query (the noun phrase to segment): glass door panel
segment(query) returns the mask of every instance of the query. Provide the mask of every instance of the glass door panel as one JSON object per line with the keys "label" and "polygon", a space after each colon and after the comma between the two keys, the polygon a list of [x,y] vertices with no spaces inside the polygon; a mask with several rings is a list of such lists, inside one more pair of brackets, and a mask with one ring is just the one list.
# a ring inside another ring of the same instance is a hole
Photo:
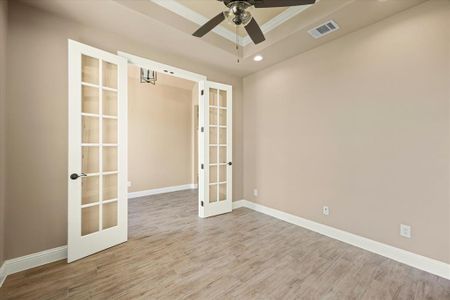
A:
{"label": "glass door panel", "polygon": [[[99,232],[105,229],[115,227],[118,223],[117,203],[118,195],[118,183],[117,179],[118,167],[118,126],[117,111],[118,113],[117,90],[117,65],[87,56],[83,56],[82,78],[83,82],[81,87],[82,97],[82,170],[87,176],[82,178],[81,191],[82,197],[81,216],[81,231],[83,236]],[[102,82],[98,87],[89,85],[98,84]],[[102,72],[98,72],[101,67]]]}
{"label": "glass door panel", "polygon": [[209,158],[210,164],[217,164],[218,162],[218,155],[217,151],[218,147],[216,146],[210,146],[209,149]]}
{"label": "glass door panel", "polygon": [[208,148],[209,160],[208,177],[207,185],[209,189],[208,194],[209,198],[206,216],[214,215],[231,211],[231,200],[229,186],[229,181],[231,177],[231,164],[230,145],[231,141],[230,136],[230,131],[228,110],[231,106],[231,101],[229,94],[232,88],[228,86],[222,89],[222,85],[211,86],[208,91],[207,121],[208,121]]}
{"label": "glass door panel", "polygon": [[209,203],[212,203],[217,202],[217,184],[213,184],[209,186]]}
{"label": "glass door panel", "polygon": [[216,145],[218,140],[218,128],[216,126],[212,125],[210,127],[209,137],[210,145]]}
{"label": "glass door panel", "polygon": [[82,82],[87,83],[98,85],[99,81],[99,59],[94,58],[86,55],[82,55]]}
{"label": "glass door panel", "polygon": [[82,173],[87,173],[85,174],[94,173],[98,173],[99,171],[99,147],[82,146]]}
{"label": "glass door panel", "polygon": [[219,106],[223,108],[227,108],[227,92],[223,90],[219,90]]}
{"label": "glass door panel", "polygon": [[117,199],[118,195],[117,184],[117,174],[113,174],[111,175],[104,175],[103,178],[103,200],[106,201]]}
{"label": "glass door panel", "polygon": [[103,224],[103,229],[107,229],[113,227],[117,225],[117,200],[113,202],[107,203],[103,205],[103,218],[102,216]]}
{"label": "glass door panel", "polygon": [[219,168],[219,182],[221,182],[222,183],[227,181],[227,165],[220,165]]}
{"label": "glass door panel", "polygon": [[99,89],[94,87],[88,86],[82,86],[82,113],[98,114],[99,112]]}
{"label": "glass door panel", "polygon": [[103,171],[106,172],[116,172],[118,168],[118,164],[117,147],[115,146],[111,146],[109,147],[103,147]]}
{"label": "glass door panel", "polygon": [[224,145],[228,144],[227,143],[227,132],[226,127],[224,128],[219,128],[219,144]]}
{"label": "glass door panel", "polygon": [[211,107],[209,110],[209,116],[210,126],[216,126],[218,123],[218,109],[214,107]]}
{"label": "glass door panel", "polygon": [[99,176],[90,176],[88,177],[82,177],[82,205],[84,205],[94,203],[98,203],[100,199],[99,190]]}
{"label": "glass door panel", "polygon": [[117,120],[113,119],[103,118],[103,143],[108,144],[117,144],[118,139],[117,128]]}
{"label": "glass door panel", "polygon": [[222,144],[219,148],[219,163],[222,164],[226,164],[227,162],[227,147],[223,145]]}
{"label": "glass door panel", "polygon": [[226,195],[227,197],[227,187],[226,183],[224,184],[220,184],[219,187],[219,201],[225,201],[227,199]]}
{"label": "glass door panel", "polygon": [[214,184],[218,182],[217,177],[218,179],[217,174],[218,170],[217,169],[217,165],[210,165],[209,171],[210,177],[209,175],[210,180],[209,182],[210,184]]}
{"label": "glass door panel", "polygon": [[218,106],[217,95],[217,90],[215,89],[210,89],[209,92],[209,104],[210,108],[212,106]]}
{"label": "glass door panel", "polygon": [[88,207],[83,207],[82,210],[82,214],[81,223],[82,225],[81,232],[83,236],[94,233],[99,231],[99,205],[96,205]]}
{"label": "glass door panel", "polygon": [[82,116],[82,143],[98,143],[99,141],[99,120],[97,117],[87,116]]}
{"label": "glass door panel", "polygon": [[103,61],[102,65],[103,67],[103,87],[114,89],[117,89],[118,76],[117,75],[117,65],[109,62]]}
{"label": "glass door panel", "polygon": [[226,108],[221,107],[219,110],[219,125],[226,126],[227,124],[227,112]]}
{"label": "glass door panel", "polygon": [[107,116],[117,116],[117,104],[118,106],[117,97],[117,91],[103,90],[103,114]]}

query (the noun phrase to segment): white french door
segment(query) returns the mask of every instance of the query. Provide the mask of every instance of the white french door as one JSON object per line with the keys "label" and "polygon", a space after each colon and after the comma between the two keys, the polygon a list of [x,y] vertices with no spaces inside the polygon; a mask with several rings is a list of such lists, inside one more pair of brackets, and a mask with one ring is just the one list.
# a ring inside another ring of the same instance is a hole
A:
{"label": "white french door", "polygon": [[226,213],[232,211],[232,86],[207,81],[205,84],[203,103],[200,108],[200,117],[204,119],[199,121],[204,125],[200,140],[200,147],[204,151],[203,155],[204,161],[200,160],[201,178],[200,190],[201,200],[199,209],[201,217],[207,217]]}
{"label": "white french door", "polygon": [[69,39],[69,137],[68,212],[68,263],[126,241],[127,241],[127,105],[127,60],[116,55],[73,41]]}

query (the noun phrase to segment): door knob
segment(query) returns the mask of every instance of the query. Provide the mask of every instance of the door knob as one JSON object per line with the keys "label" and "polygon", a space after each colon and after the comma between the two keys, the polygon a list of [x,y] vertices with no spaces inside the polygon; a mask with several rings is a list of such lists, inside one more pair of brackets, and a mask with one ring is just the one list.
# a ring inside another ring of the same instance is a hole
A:
{"label": "door knob", "polygon": [[231,166],[232,164],[232,162],[228,162],[228,165]]}
{"label": "door knob", "polygon": [[88,176],[84,173],[79,173],[81,174],[73,173],[70,175],[70,179],[75,180],[79,178],[79,177],[83,177]]}

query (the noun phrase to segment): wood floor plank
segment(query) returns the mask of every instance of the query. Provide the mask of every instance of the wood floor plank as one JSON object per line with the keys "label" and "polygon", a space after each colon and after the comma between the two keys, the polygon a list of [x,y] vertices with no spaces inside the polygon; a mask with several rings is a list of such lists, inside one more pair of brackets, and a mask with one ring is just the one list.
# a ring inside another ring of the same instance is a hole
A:
{"label": "wood floor plank", "polygon": [[391,260],[245,208],[235,210],[231,213],[207,219],[197,218],[197,195],[195,191],[183,191],[129,200],[129,241],[125,243],[70,264],[60,261],[9,276],[0,291],[0,299],[208,299],[450,299],[450,281],[407,266]]}

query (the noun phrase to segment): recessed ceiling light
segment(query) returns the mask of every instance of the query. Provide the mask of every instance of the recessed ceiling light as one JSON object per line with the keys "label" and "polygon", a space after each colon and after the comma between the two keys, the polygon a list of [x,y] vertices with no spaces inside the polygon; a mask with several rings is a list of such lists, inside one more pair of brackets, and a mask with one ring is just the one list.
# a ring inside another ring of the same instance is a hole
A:
{"label": "recessed ceiling light", "polygon": [[254,56],[253,60],[257,62],[262,61],[263,60],[263,56],[259,55],[255,55],[257,56]]}

